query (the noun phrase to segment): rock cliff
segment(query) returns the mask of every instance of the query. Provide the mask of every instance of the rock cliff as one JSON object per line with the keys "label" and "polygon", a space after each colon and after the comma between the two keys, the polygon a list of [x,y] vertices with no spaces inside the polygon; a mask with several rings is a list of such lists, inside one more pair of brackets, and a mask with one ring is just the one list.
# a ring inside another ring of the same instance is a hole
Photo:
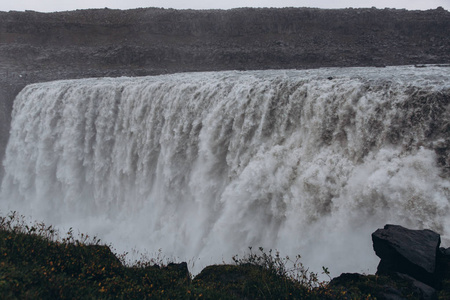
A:
{"label": "rock cliff", "polygon": [[390,9],[352,9],[328,10],[308,8],[257,9],[249,8],[226,10],[182,10],[151,8],[129,10],[94,9],[52,13],[24,12],[0,12],[0,157],[2,157],[8,136],[11,109],[14,97],[26,84],[59,79],[107,76],[135,76],[189,71],[205,71],[239,69],[272,69],[394,65],[409,64],[450,63],[450,13],[442,8],[425,11],[413,11]]}

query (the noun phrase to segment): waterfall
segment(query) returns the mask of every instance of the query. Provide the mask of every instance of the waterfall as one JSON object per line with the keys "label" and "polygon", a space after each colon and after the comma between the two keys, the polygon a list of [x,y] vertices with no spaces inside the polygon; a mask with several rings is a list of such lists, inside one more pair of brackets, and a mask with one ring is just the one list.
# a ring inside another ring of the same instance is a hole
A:
{"label": "waterfall", "polygon": [[190,73],[136,78],[108,78],[58,81],[28,85],[17,97],[14,104],[10,136],[3,163],[5,172],[1,187],[1,211],[13,210],[60,227],[71,227],[97,235],[120,251],[132,248],[152,253],[159,250],[180,260],[199,260],[197,266],[227,261],[250,246],[277,249],[283,254],[302,255],[302,262],[314,271],[325,265],[335,275],[341,272],[374,272],[378,261],[373,253],[370,234],[388,222],[414,228],[428,228],[441,233],[444,244],[450,242],[450,192],[448,147],[450,143],[450,70],[446,68],[389,67],[385,68],[352,68],[336,69]]}

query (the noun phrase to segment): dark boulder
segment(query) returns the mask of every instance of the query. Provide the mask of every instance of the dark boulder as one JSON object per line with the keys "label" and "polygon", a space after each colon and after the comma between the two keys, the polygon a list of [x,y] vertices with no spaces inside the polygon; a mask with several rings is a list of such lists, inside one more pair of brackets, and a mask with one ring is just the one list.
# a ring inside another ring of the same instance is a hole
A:
{"label": "dark boulder", "polygon": [[436,263],[440,242],[440,235],[430,230],[412,230],[396,225],[386,225],[383,229],[379,229],[372,234],[373,247],[377,256],[381,258],[380,264],[378,265],[377,274],[389,274],[395,272],[406,274],[426,284],[435,287],[437,282]]}
{"label": "dark boulder", "polygon": [[442,248],[444,247],[440,248],[440,253],[444,256],[450,256],[450,248]]}
{"label": "dark boulder", "polygon": [[[340,289],[350,295],[356,290],[358,290],[363,293],[368,293],[380,300],[403,300],[410,299],[433,300],[437,298],[437,294],[435,289],[407,275],[398,273],[393,273],[388,276],[363,275],[355,273],[344,273],[330,281],[329,287]],[[353,294],[354,298],[359,298],[362,296],[360,295]]]}
{"label": "dark boulder", "polygon": [[405,274],[396,273],[399,277],[400,278],[408,281],[411,283],[413,292],[416,296],[417,294],[420,299],[427,300],[432,300],[437,299],[437,294],[436,290],[432,287],[422,282],[418,281],[411,277]]}
{"label": "dark boulder", "polygon": [[385,286],[384,289],[385,291],[377,296],[377,299],[388,300],[406,300],[408,299],[404,297],[400,291],[390,286]]}

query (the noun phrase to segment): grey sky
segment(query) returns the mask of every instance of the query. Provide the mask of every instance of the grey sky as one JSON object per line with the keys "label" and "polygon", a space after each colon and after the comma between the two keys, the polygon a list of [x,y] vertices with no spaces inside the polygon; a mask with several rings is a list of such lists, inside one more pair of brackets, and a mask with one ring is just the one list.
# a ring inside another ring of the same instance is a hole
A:
{"label": "grey sky", "polygon": [[75,0],[0,0],[0,11],[19,10],[32,10],[46,12],[105,7],[112,8],[125,9],[141,7],[158,7],[184,9],[210,9],[214,8],[225,9],[240,7],[316,7],[323,8],[370,7],[374,6],[378,8],[395,8],[418,9],[422,10],[429,9],[433,9],[441,6],[450,11],[450,0],[345,0],[341,1],[331,0],[320,0],[316,1],[310,0],[233,0],[220,1],[200,0]]}

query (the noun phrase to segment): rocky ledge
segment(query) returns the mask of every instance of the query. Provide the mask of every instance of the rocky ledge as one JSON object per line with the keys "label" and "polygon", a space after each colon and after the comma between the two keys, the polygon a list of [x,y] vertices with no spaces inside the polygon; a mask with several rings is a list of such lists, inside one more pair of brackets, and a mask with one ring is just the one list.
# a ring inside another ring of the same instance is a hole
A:
{"label": "rocky ledge", "polygon": [[371,275],[352,274],[346,273],[332,280],[329,285],[350,289],[361,285],[371,289],[372,294],[378,299],[394,300],[407,299],[450,299],[450,248],[440,248],[440,235],[430,230],[412,230],[396,225],[387,225],[382,229],[376,230],[372,235],[373,247],[377,256],[381,258],[375,277]]}

